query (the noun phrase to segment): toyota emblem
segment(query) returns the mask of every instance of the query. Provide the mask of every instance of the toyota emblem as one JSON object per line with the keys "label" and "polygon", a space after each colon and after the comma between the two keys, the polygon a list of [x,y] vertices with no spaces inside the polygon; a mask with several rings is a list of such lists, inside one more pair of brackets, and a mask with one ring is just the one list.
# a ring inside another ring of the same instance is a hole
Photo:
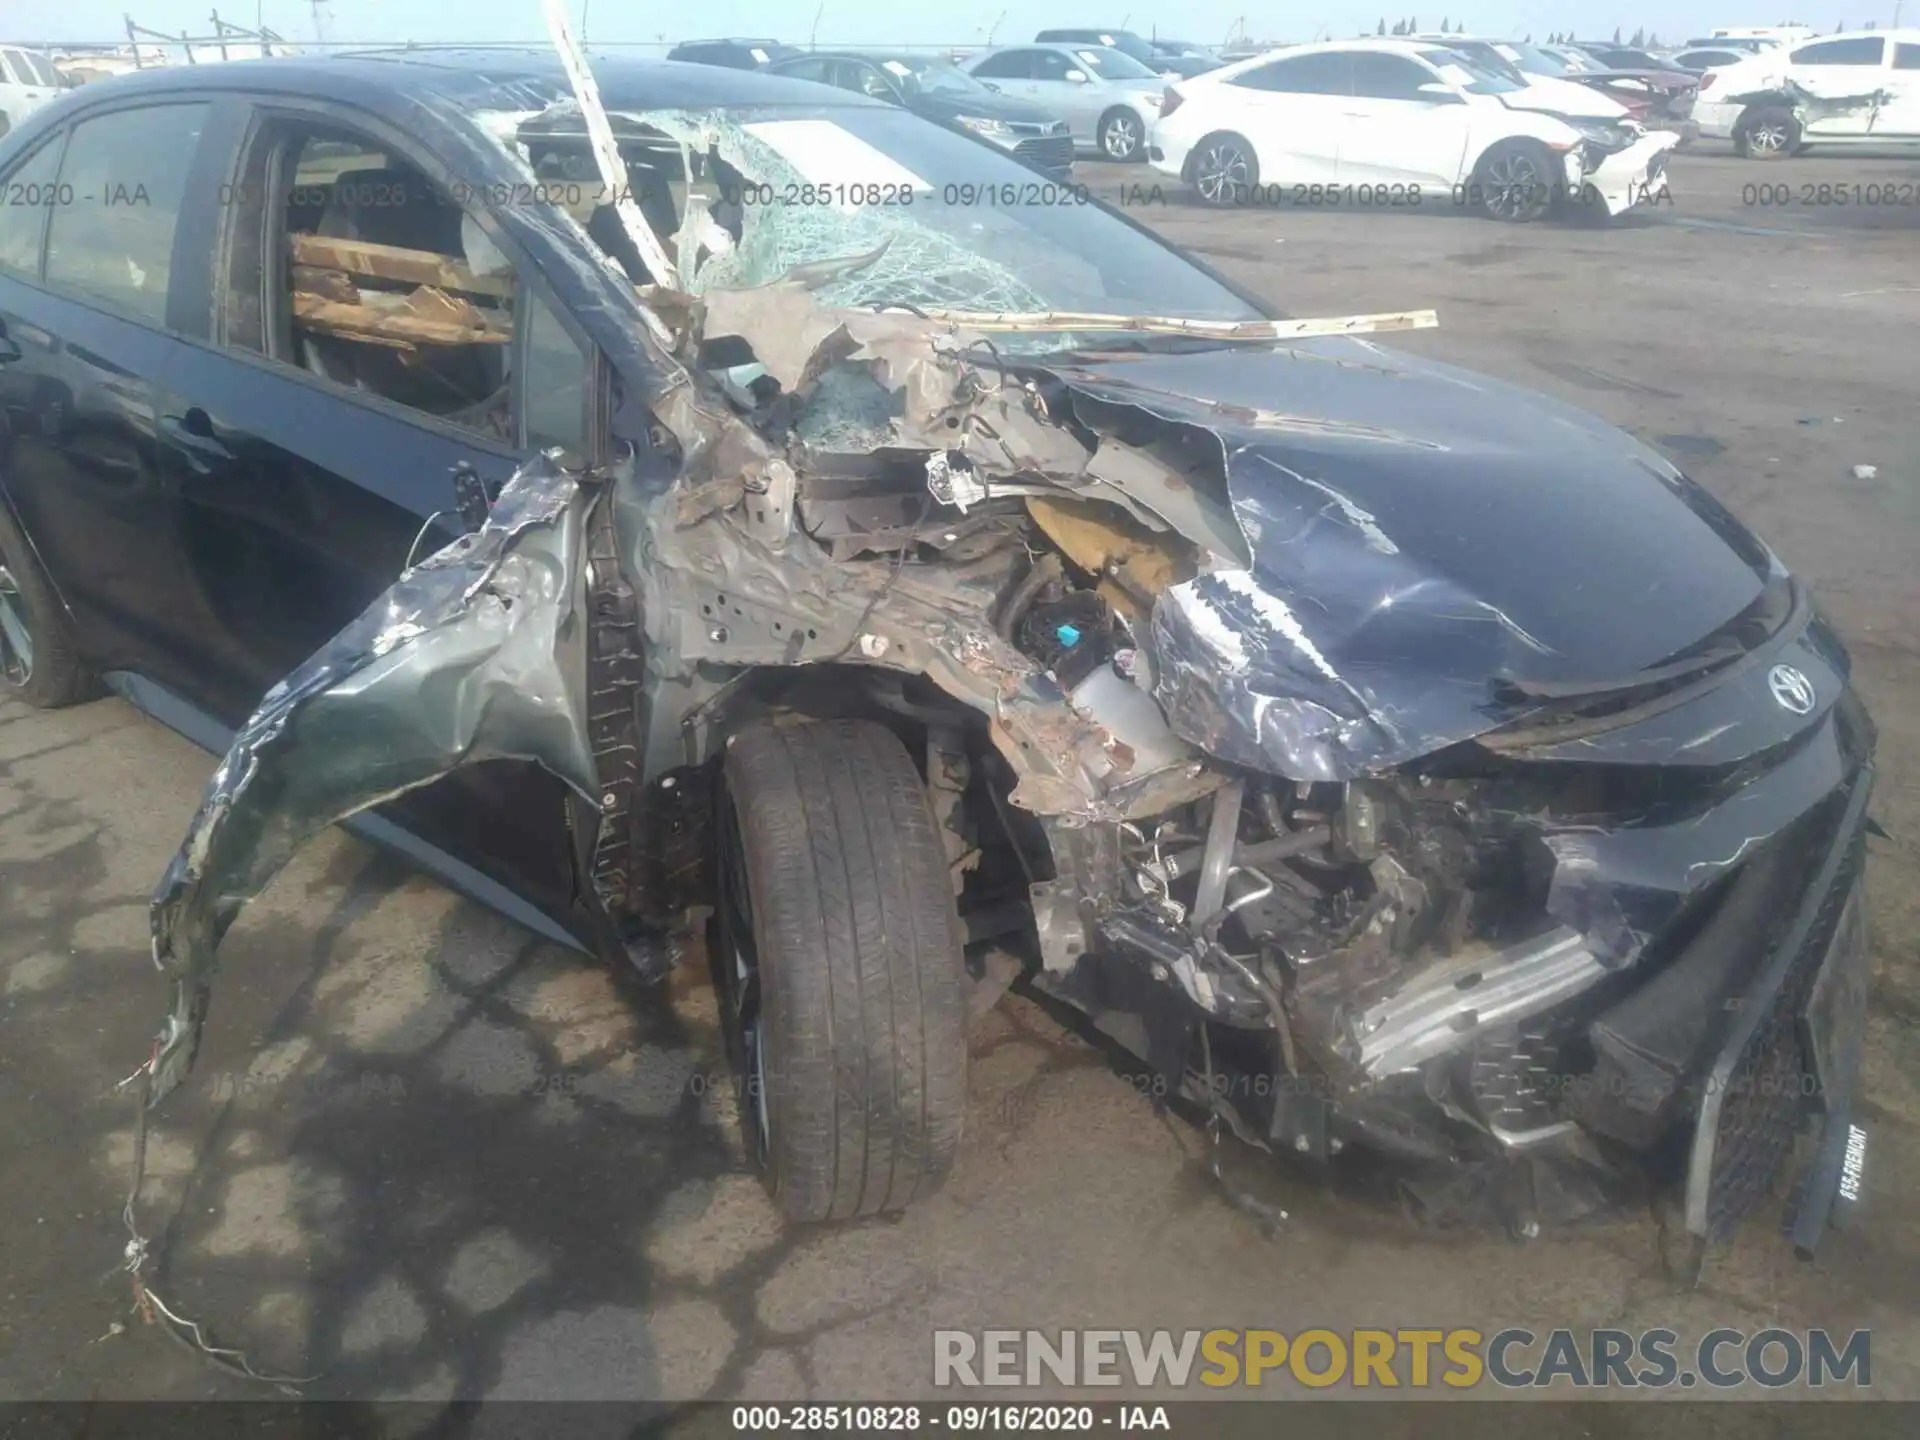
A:
{"label": "toyota emblem", "polygon": [[1805,715],[1811,711],[1816,701],[1816,692],[1812,683],[1804,673],[1790,665],[1778,664],[1768,672],[1768,685],[1773,697],[1781,707],[1796,715]]}

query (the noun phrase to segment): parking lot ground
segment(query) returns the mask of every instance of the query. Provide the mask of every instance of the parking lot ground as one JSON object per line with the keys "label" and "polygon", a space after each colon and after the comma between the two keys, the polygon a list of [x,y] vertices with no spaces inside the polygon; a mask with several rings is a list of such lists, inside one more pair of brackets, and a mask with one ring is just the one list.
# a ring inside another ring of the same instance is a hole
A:
{"label": "parking lot ground", "polygon": [[[1915,182],[1920,163],[1843,158],[1746,165],[1708,149],[1675,160],[1672,205],[1609,224],[1512,227],[1437,209],[1203,212],[1167,185],[1129,210],[1297,316],[1435,307],[1441,327],[1389,341],[1564,396],[1660,445],[1751,522],[1807,580],[1850,644],[1882,734],[1877,815],[1891,836],[1872,845],[1875,977],[1863,1106],[1872,1133],[1865,1219],[1803,1264],[1759,1221],[1710,1261],[1698,1289],[1677,1290],[1661,1272],[1651,1218],[1636,1213],[1525,1245],[1489,1233],[1428,1231],[1377,1205],[1343,1202],[1250,1156],[1232,1163],[1292,1215],[1276,1239],[1229,1205],[1201,1169],[1202,1134],[1154,1108],[1125,1070],[1030,1001],[1014,995],[977,1028],[966,1144],[948,1189],[900,1219],[786,1234],[742,1162],[709,986],[689,968],[661,992],[636,991],[335,833],[315,843],[230,934],[199,1069],[158,1118],[143,1214],[164,1261],[153,1283],[172,1304],[321,1396],[894,1398],[929,1394],[935,1327],[1596,1327],[1871,1327],[1874,1395],[1920,1399],[1920,886],[1920,208],[1744,204],[1745,184]],[[188,822],[214,762],[114,700],[58,714],[0,707],[0,1400],[270,1395],[219,1374],[128,1314],[120,1218],[132,1133],[131,1102],[112,1087],[144,1058],[165,994],[147,958],[147,897]],[[1150,171],[1082,167],[1100,190],[1156,183]],[[1637,1408],[1615,1428],[1652,1434],[1659,1418]]]}

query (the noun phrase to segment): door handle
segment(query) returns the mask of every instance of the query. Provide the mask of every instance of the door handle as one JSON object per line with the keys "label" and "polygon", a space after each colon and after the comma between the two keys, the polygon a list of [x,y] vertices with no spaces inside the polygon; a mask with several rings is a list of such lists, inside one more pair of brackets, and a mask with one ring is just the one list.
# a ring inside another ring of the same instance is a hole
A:
{"label": "door handle", "polygon": [[212,433],[212,424],[205,412],[196,407],[188,410],[184,416],[165,415],[160,418],[160,427],[172,445],[184,453],[195,469],[201,473],[208,473],[215,465],[233,462],[236,458],[232,451]]}

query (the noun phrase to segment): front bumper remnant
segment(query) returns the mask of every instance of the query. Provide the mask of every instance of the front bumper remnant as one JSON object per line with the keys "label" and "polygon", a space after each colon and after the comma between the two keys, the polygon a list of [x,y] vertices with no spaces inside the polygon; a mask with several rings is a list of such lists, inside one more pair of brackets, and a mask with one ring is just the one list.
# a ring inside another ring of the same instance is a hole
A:
{"label": "front bumper remnant", "polygon": [[1618,215],[1642,203],[1661,204],[1669,197],[1670,187],[1666,167],[1670,152],[1680,144],[1682,137],[1670,131],[1659,131],[1648,134],[1624,149],[1603,159],[1586,177],[1586,183],[1611,215]]}
{"label": "front bumper remnant", "polygon": [[1862,887],[1866,809],[1875,775],[1864,767],[1853,780],[1824,858],[1749,991],[1739,998],[1734,1024],[1705,1080],[1688,1173],[1685,1214],[1688,1231],[1705,1240],[1724,1239],[1774,1186],[1812,1109],[1820,1127],[1820,1143],[1786,1227],[1800,1250],[1811,1251],[1835,1206],[1857,1201],[1857,1182],[1843,1198],[1841,1187],[1855,1129],[1849,1120],[1863,1042],[1868,966]]}

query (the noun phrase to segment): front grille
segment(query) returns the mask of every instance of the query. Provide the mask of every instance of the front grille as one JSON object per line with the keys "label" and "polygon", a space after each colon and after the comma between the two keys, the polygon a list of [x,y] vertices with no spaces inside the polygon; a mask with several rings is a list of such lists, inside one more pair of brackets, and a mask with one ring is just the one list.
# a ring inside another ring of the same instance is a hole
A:
{"label": "front grille", "polygon": [[[1744,1003],[1762,1007],[1750,1029],[1743,1023],[1709,1080],[1700,1123],[1711,1133],[1696,1139],[1689,1200],[1690,1220],[1709,1239],[1725,1238],[1772,1190],[1815,1101],[1819,1085],[1806,1050],[1802,1022],[1816,980],[1864,863],[1864,831],[1851,804],[1845,811],[1832,845],[1840,851],[1836,864],[1823,864],[1805,903],[1816,906],[1803,928],[1804,911],[1791,917],[1760,972],[1762,977]],[[1793,954],[1783,960],[1778,945],[1794,945]]]}
{"label": "front grille", "polygon": [[1074,159],[1074,147],[1071,135],[1060,135],[1020,140],[1014,148],[1014,155],[1023,162],[1037,169],[1060,171],[1070,167]]}

